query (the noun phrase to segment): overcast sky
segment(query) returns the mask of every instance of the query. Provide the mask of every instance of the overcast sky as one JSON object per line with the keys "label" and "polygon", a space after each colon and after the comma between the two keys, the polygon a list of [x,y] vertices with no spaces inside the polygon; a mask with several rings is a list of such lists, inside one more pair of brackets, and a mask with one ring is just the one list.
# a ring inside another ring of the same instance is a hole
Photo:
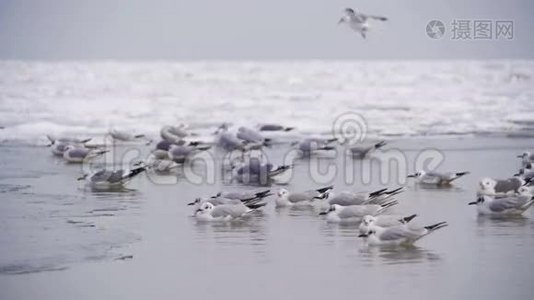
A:
{"label": "overcast sky", "polygon": [[[530,0],[349,0],[131,0],[0,0],[0,59],[72,60],[77,59],[175,60],[205,59],[362,59],[493,58],[534,58],[534,1]],[[451,40],[451,22],[455,19],[480,20],[514,20],[514,40],[463,41]],[[369,32],[367,41],[346,27],[335,25],[346,6],[367,13],[386,16],[390,20]],[[424,31],[427,24],[432,19],[442,20],[446,26],[446,35],[440,40],[429,39]]]}

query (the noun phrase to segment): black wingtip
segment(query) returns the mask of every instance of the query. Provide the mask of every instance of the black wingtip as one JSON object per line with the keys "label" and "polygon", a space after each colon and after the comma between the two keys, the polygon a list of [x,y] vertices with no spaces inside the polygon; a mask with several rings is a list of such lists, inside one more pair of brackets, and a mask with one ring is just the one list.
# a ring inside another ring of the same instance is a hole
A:
{"label": "black wingtip", "polygon": [[291,131],[295,129],[295,127],[287,127],[285,128],[284,129],[285,132]]}
{"label": "black wingtip", "polygon": [[380,195],[386,191],[387,191],[387,188],[385,188],[369,193],[369,197],[375,197]]}
{"label": "black wingtip", "polygon": [[386,191],[385,194],[391,195],[395,195],[404,191],[404,188],[403,187],[399,187],[399,188],[389,191]]}
{"label": "black wingtip", "polygon": [[321,193],[321,194],[333,189],[335,187],[332,185],[330,186],[325,187],[317,189],[316,190],[317,192]]}
{"label": "black wingtip", "polygon": [[417,214],[413,214],[413,215],[402,218],[403,223],[408,223],[412,220],[417,216]]}
{"label": "black wingtip", "polygon": [[255,210],[267,205],[267,203],[263,203],[263,202],[261,203],[250,204],[246,205],[246,206],[251,209]]}
{"label": "black wingtip", "polygon": [[433,231],[441,228],[444,227],[448,226],[447,222],[443,221],[445,222],[440,222],[432,225],[426,226],[424,228],[430,231]]}
{"label": "black wingtip", "polygon": [[386,145],[386,142],[385,141],[381,141],[373,146],[377,149],[378,149]]}

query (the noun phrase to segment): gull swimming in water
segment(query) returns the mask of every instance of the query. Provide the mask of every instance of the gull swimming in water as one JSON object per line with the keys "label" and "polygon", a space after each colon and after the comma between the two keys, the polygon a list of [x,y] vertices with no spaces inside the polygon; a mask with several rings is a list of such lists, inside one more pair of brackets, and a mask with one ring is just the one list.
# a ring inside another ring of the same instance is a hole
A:
{"label": "gull swimming in water", "polygon": [[182,124],[178,125],[180,126],[173,126],[167,125],[162,127],[160,131],[160,134],[161,138],[167,141],[175,143],[180,141],[191,134],[186,130],[186,125]]}
{"label": "gull swimming in water", "polygon": [[230,221],[241,218],[262,207],[266,205],[266,203],[262,203],[257,205],[253,207],[248,207],[239,201],[235,201],[232,203],[218,205],[216,206],[209,202],[204,203],[196,210],[195,214],[195,218],[199,221],[205,222],[218,221]]}
{"label": "gull swimming in water", "polygon": [[266,184],[270,182],[274,177],[279,175],[292,168],[288,165],[276,166],[271,163],[262,163],[258,158],[254,158],[249,161],[238,166],[234,164],[232,166],[232,178],[239,182],[247,184],[252,183]]}
{"label": "gull swimming in water", "polygon": [[263,137],[259,132],[250,128],[244,127],[239,127],[237,132],[236,137],[246,142],[247,143],[254,143],[262,145],[267,146],[271,140],[268,138]]}
{"label": "gull swimming in water", "polygon": [[199,152],[208,150],[212,147],[208,145],[193,146],[191,145],[177,145],[173,144],[169,146],[168,154],[168,158],[177,163],[183,163],[189,158]]}
{"label": "gull swimming in water", "polygon": [[513,177],[506,179],[501,179],[483,178],[479,183],[479,188],[477,194],[481,195],[498,196],[504,196],[509,194],[513,194],[518,192],[519,188],[525,184],[525,182],[522,178],[518,177]]}
{"label": "gull swimming in water", "polygon": [[282,125],[276,124],[259,124],[258,127],[259,131],[286,131],[284,132],[290,131],[296,129],[293,127],[287,127]]}
{"label": "gull swimming in water", "polygon": [[73,145],[68,145],[65,149],[63,156],[66,161],[70,163],[81,163],[87,160],[95,158],[109,152],[109,150],[95,149],[89,149],[84,147],[80,147]]}
{"label": "gull swimming in water", "polygon": [[330,145],[338,139],[334,138],[329,139],[323,138],[307,138],[299,142],[300,141],[296,141],[291,143],[292,146],[296,146],[301,155],[305,156],[309,156],[316,153],[325,151],[334,150],[336,149],[335,146]]}
{"label": "gull swimming in water", "polygon": [[84,139],[70,138],[56,138],[50,135],[46,135],[50,142],[51,143],[46,146],[51,147],[51,151],[53,155],[63,157],[64,153],[66,150],[67,146],[72,145],[80,147],[84,147],[85,143],[90,142],[91,138]]}
{"label": "gull swimming in water", "polygon": [[364,216],[360,225],[359,228],[360,233],[364,234],[368,233],[372,226],[379,226],[384,228],[389,227],[397,226],[407,224],[418,215],[414,214],[406,217],[391,215],[384,215],[374,216],[368,215]]}
{"label": "gull swimming in water", "polygon": [[368,20],[371,19],[382,21],[387,21],[386,17],[367,15],[360,13],[355,12],[352,8],[346,8],[344,11],[344,15],[338,22],[338,24],[344,23],[348,24],[350,28],[357,32],[359,32],[364,39],[366,38],[366,34],[369,28]]}
{"label": "gull swimming in water", "polygon": [[82,139],[75,138],[63,137],[57,138],[51,135],[47,135],[47,137],[51,144],[48,146],[50,146],[56,143],[71,144],[84,144],[90,141],[91,139],[92,138]]}
{"label": "gull swimming in water", "polygon": [[486,195],[480,195],[477,197],[477,201],[468,203],[470,205],[476,205],[478,213],[482,215],[502,216],[503,215],[519,215],[521,214],[534,204],[534,198],[529,188],[524,186],[519,188],[517,195],[498,197],[494,197]]}
{"label": "gull swimming in water", "polygon": [[288,190],[281,188],[277,193],[277,197],[275,201],[276,207],[294,206],[307,205],[312,205],[315,200],[323,200],[328,198],[329,191],[333,189],[333,185],[321,188],[302,192],[289,192]]}
{"label": "gull swimming in water", "polygon": [[420,228],[416,228],[406,225],[395,226],[386,228],[374,225],[371,225],[367,233],[360,234],[359,237],[363,237],[367,238],[368,245],[375,246],[398,246],[403,245],[408,246],[425,236],[441,228],[448,226],[447,222],[441,222]]}
{"label": "gull swimming in water", "polygon": [[380,214],[384,212],[389,208],[399,203],[395,200],[393,200],[380,205],[373,204],[365,205],[359,205],[343,206],[335,204],[330,206],[330,208],[326,211],[321,212],[319,215],[326,215],[326,221],[329,223],[360,223],[365,215],[370,215],[375,216]]}
{"label": "gull swimming in water", "polygon": [[77,180],[86,180],[87,185],[92,188],[99,189],[107,189],[118,188],[122,187],[134,177],[146,170],[146,166],[142,166],[129,170],[124,170],[122,169],[113,171],[104,169],[96,172],[92,174],[85,174]]}
{"label": "gull swimming in water", "polygon": [[371,153],[376,150],[381,148],[386,145],[386,141],[381,141],[377,143],[372,145],[366,145],[368,146],[363,145],[359,145],[349,148],[350,152],[354,158],[362,159],[366,157]]}
{"label": "gull swimming in water", "polygon": [[431,172],[419,171],[406,177],[411,178],[416,178],[417,182],[421,184],[429,185],[446,186],[450,185],[453,181],[465,175],[470,173],[465,171],[463,172],[447,172],[443,173],[437,172]]}
{"label": "gull swimming in water", "polygon": [[143,134],[135,134],[128,132],[124,131],[120,131],[116,129],[110,129],[109,133],[113,140],[125,142],[129,142],[142,139],[145,140],[146,144],[148,145],[152,142],[151,140],[146,138],[147,137]]}
{"label": "gull swimming in water", "polygon": [[337,204],[343,206],[357,205],[368,204],[382,204],[393,196],[402,192],[403,188],[402,187],[390,191],[386,188],[381,189],[370,193],[365,192],[355,193],[347,191],[332,195],[328,200],[329,205]]}
{"label": "gull swimming in water", "polygon": [[216,195],[211,197],[211,198],[215,198],[222,197],[224,198],[244,201],[256,200],[257,199],[262,200],[267,197],[273,195],[270,190],[265,190],[263,191],[258,192],[246,191],[230,191],[220,192]]}

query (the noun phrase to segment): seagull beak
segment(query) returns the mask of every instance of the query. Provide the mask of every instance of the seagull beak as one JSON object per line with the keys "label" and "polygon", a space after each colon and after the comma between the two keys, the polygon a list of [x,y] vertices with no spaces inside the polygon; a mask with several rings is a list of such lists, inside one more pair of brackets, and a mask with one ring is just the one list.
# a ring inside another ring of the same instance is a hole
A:
{"label": "seagull beak", "polygon": [[79,181],[83,180],[88,176],[85,175],[83,176],[82,176],[76,179]]}
{"label": "seagull beak", "polygon": [[476,205],[477,204],[476,200],[475,202],[469,202],[468,205]]}
{"label": "seagull beak", "polygon": [[326,215],[329,213],[326,211],[322,211],[324,212],[320,212],[319,215]]}
{"label": "seagull beak", "polygon": [[414,178],[417,176],[415,174],[411,174],[406,177],[408,178]]}
{"label": "seagull beak", "polygon": [[517,155],[517,158],[522,158],[524,156],[520,155]]}
{"label": "seagull beak", "polygon": [[195,203],[196,202],[191,202],[186,205],[190,206],[193,206]]}
{"label": "seagull beak", "polygon": [[200,212],[202,212],[202,209],[198,209],[195,211],[195,215],[196,214]]}
{"label": "seagull beak", "polygon": [[368,237],[368,234],[361,234],[357,236],[361,238]]}
{"label": "seagull beak", "polygon": [[340,18],[340,19],[337,23],[338,25],[344,22],[344,18]]}

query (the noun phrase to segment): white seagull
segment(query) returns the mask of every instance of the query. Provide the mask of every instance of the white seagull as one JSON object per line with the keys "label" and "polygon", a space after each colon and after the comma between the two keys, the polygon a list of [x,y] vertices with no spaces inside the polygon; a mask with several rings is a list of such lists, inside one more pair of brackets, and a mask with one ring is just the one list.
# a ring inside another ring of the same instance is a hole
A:
{"label": "white seagull", "polygon": [[275,201],[276,207],[292,206],[297,205],[297,206],[308,205],[312,205],[314,200],[323,200],[328,198],[329,192],[334,186],[327,186],[329,187],[320,188],[315,190],[311,190],[303,192],[293,192],[291,193],[287,190],[282,188],[278,191],[276,200]]}
{"label": "white seagull", "polygon": [[378,226],[386,228],[386,227],[390,227],[403,225],[408,223],[418,215],[414,214],[409,216],[404,217],[396,215],[384,215],[374,216],[368,215],[364,216],[360,225],[359,228],[360,233],[364,234],[368,233],[372,226]]}
{"label": "white seagull", "polygon": [[366,38],[366,34],[369,28],[368,20],[371,19],[382,21],[387,21],[386,17],[379,16],[367,15],[360,13],[355,12],[352,8],[346,8],[344,11],[344,15],[338,22],[338,24],[344,23],[348,24],[350,28],[357,32],[359,32],[364,39]]}
{"label": "white seagull", "polygon": [[389,208],[399,203],[395,200],[390,201],[381,205],[372,204],[366,205],[359,205],[343,206],[335,204],[330,206],[329,210],[320,213],[319,215],[326,215],[326,221],[329,223],[360,223],[365,215],[370,215],[375,216],[380,214]]}
{"label": "white seagull", "polygon": [[411,245],[416,241],[429,234],[441,228],[448,226],[447,222],[440,222],[438,223],[420,228],[414,228],[407,225],[403,225],[385,228],[380,226],[372,225],[367,233],[361,234],[358,236],[367,238],[368,245],[373,246],[390,246]]}
{"label": "white seagull", "polygon": [[446,186],[450,185],[453,181],[465,175],[470,173],[466,171],[462,172],[444,172],[446,173],[432,172],[419,171],[406,177],[411,178],[416,178],[417,182],[421,184],[429,185]]}
{"label": "white seagull", "polygon": [[146,170],[146,167],[142,166],[129,170],[125,170],[121,169],[112,171],[103,169],[96,172],[92,174],[85,174],[78,178],[78,180],[85,180],[87,185],[95,189],[106,189],[121,188],[127,183],[134,177],[140,174]]}
{"label": "white seagull", "polygon": [[199,221],[205,222],[218,221],[230,221],[241,218],[247,215],[258,208],[250,208],[245,205],[238,200],[234,200],[234,202],[225,204],[218,205],[216,206],[209,202],[205,202],[199,207],[195,213],[195,218]]}
{"label": "white seagull", "polygon": [[519,188],[517,195],[501,197],[494,197],[486,195],[478,195],[477,201],[468,203],[471,205],[476,205],[479,214],[484,215],[498,216],[509,215],[519,215],[521,214],[534,204],[534,199],[528,187],[523,186]]}

